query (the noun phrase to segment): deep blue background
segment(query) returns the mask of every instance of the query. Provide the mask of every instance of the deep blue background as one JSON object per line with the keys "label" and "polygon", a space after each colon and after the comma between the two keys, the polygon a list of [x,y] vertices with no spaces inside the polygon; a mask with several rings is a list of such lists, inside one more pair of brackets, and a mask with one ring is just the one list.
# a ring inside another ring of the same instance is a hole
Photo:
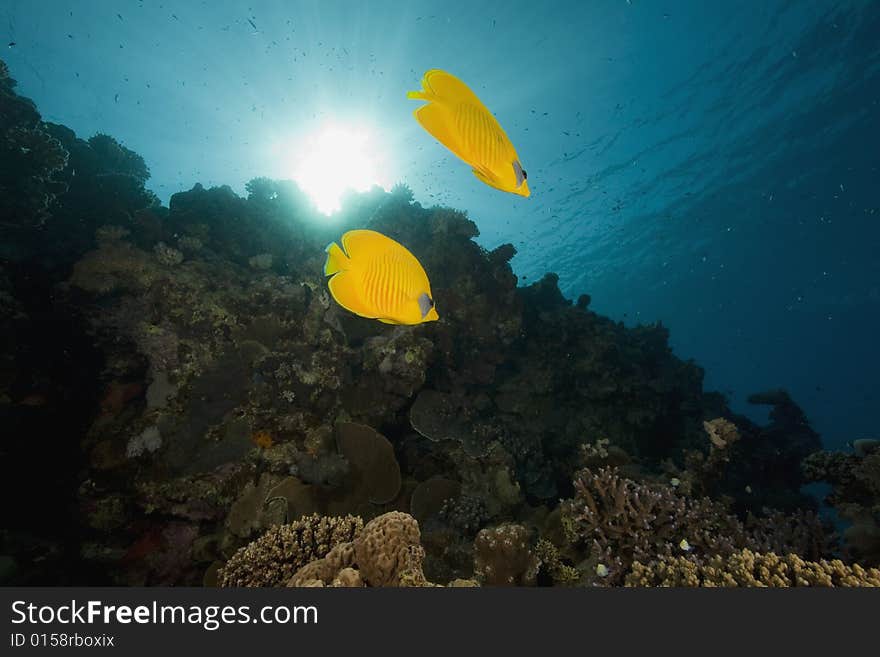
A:
{"label": "deep blue background", "polygon": [[[567,296],[590,292],[595,310],[630,323],[663,320],[679,356],[696,359],[707,370],[707,386],[726,391],[739,411],[748,393],[776,386],[788,387],[831,447],[855,438],[876,436],[880,315],[880,2],[603,0],[588,2],[306,2],[274,1],[226,2],[5,0],[0,11],[7,61],[21,93],[34,99],[47,120],[64,123],[85,137],[103,130],[144,156],[154,175],[150,185],[163,200],[194,183],[229,184],[238,191],[254,176],[289,177],[298,140],[324,118],[370,123],[387,156],[385,177],[407,182],[424,205],[440,202],[467,210],[482,230],[481,242],[489,248],[510,240],[520,249],[513,266],[526,282],[555,270]],[[406,94],[431,67],[446,68],[469,82],[507,129],[530,176],[530,200],[490,190],[416,125]]]}

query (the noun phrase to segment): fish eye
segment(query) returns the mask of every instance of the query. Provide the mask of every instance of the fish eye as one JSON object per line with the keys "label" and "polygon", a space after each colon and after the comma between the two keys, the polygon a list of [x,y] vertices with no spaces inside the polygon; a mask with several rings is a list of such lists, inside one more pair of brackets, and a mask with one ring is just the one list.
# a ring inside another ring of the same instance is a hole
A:
{"label": "fish eye", "polygon": [[433,308],[435,305],[435,304],[432,298],[428,297],[428,304],[429,308]]}
{"label": "fish eye", "polygon": [[526,170],[522,169],[522,174],[524,179],[527,179],[528,177]]}

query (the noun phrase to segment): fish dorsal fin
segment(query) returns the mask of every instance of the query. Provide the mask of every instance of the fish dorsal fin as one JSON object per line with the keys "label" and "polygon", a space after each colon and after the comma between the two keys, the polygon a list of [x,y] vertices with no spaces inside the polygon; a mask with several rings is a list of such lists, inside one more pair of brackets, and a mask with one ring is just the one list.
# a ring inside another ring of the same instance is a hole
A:
{"label": "fish dorsal fin", "polygon": [[467,85],[454,75],[439,69],[431,69],[425,73],[422,81],[423,87],[428,93],[445,101],[456,103],[465,102],[476,105],[485,109],[484,105],[476,95]]}
{"label": "fish dorsal fin", "polygon": [[380,233],[371,230],[363,229],[357,229],[346,232],[341,238],[343,249],[350,259],[355,260],[360,256],[373,255],[387,250],[394,245],[393,241]]}

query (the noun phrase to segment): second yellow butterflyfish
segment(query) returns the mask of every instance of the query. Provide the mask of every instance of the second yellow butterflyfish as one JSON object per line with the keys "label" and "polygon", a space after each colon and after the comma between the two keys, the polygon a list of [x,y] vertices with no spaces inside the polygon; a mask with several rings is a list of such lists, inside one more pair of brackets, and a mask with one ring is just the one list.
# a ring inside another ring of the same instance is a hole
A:
{"label": "second yellow butterflyfish", "polygon": [[414,111],[414,116],[425,129],[458,157],[471,166],[475,176],[484,183],[500,190],[526,197],[530,196],[526,172],[523,168],[516,151],[506,133],[492,114],[469,87],[454,75],[438,69],[431,69],[423,75],[421,90],[407,93],[409,98],[429,101]]}
{"label": "second yellow butterflyfish", "polygon": [[346,232],[341,238],[342,246],[333,241],[326,249],[327,257],[323,273],[329,277],[328,286],[333,297],[341,306],[358,315],[391,324],[412,325],[439,319],[434,303],[427,274],[416,257],[401,244],[376,231],[361,229]]}

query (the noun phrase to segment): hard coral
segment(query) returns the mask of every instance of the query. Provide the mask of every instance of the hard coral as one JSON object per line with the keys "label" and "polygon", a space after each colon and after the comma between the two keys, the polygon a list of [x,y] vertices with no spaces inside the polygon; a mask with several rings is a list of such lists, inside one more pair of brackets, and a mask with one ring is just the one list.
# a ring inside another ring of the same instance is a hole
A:
{"label": "hard coral", "polygon": [[780,556],[774,553],[757,553],[745,549],[726,556],[716,555],[701,563],[684,556],[665,556],[647,565],[636,561],[626,579],[626,586],[725,587],[791,587],[795,586],[832,587],[880,587],[880,570],[857,565],[849,566],[838,560],[806,561],[796,555],[791,554]]}
{"label": "hard coral", "polygon": [[368,522],[352,541],[337,545],[322,558],[315,560],[299,569],[288,581],[288,586],[358,586],[362,584],[374,587],[429,586],[422,572],[422,562],[424,551],[421,546],[418,524],[410,515],[399,512],[389,512]]}
{"label": "hard coral", "polygon": [[350,465],[354,481],[353,486],[361,490],[363,497],[376,504],[383,504],[391,501],[398,495],[401,485],[400,469],[394,453],[394,448],[386,438],[368,426],[349,422],[342,422],[336,425],[336,438],[339,449]]}
{"label": "hard coral", "polygon": [[[290,587],[299,587],[333,585],[343,571],[355,570],[350,567],[354,564],[354,547],[352,542],[347,542],[338,545],[328,552],[326,556],[311,562],[296,571],[288,581],[286,585]],[[361,586],[363,581],[358,572],[357,580],[346,577],[344,581]]]}
{"label": "hard coral", "polygon": [[534,586],[540,562],[532,551],[530,532],[524,526],[515,524],[504,524],[497,527],[481,530],[477,535],[474,545],[474,567],[476,579],[487,585],[500,586]]}
{"label": "hard coral", "polygon": [[[727,555],[744,547],[758,547],[755,539],[748,534],[741,522],[727,513],[723,506],[706,498],[695,499],[679,496],[671,486],[639,483],[621,476],[616,469],[603,468],[595,472],[585,468],[575,478],[575,497],[563,505],[563,523],[569,541],[575,545],[592,546],[604,566],[608,568],[607,583],[619,583],[632,561],[650,561],[658,555],[672,556],[683,549],[692,550],[699,555],[720,554]],[[687,547],[681,548],[682,540]]]}
{"label": "hard coral", "polygon": [[311,562],[324,557],[336,546],[352,541],[363,527],[362,519],[353,516],[335,517],[323,517],[315,514],[289,524],[273,527],[257,540],[236,552],[218,572],[218,585],[223,586],[246,586],[251,587],[284,585],[296,571]]}
{"label": "hard coral", "polygon": [[404,582],[404,574],[412,578],[414,570],[420,570],[420,559],[417,554],[420,549],[420,534],[417,521],[409,515],[401,512],[389,512],[370,521],[354,541],[354,552],[359,571],[365,582],[371,586],[401,586]]}

